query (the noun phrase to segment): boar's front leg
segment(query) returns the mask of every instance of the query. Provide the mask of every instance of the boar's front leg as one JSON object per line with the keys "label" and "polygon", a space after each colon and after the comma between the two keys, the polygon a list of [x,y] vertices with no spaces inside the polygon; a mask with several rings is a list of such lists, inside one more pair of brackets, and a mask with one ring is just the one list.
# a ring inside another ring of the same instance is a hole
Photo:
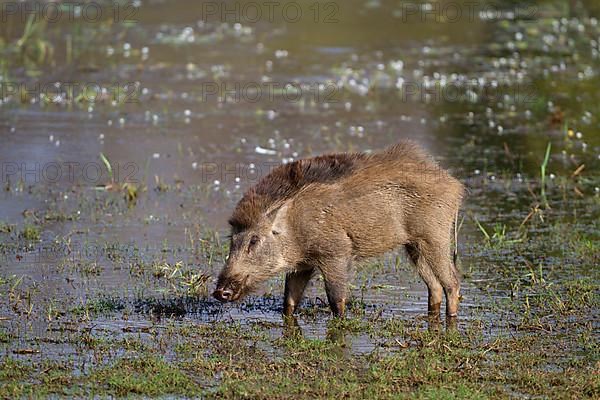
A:
{"label": "boar's front leg", "polygon": [[346,289],[345,285],[338,282],[330,282],[326,281],[325,283],[328,300],[331,310],[336,317],[343,318],[345,313],[346,293],[347,289]]}
{"label": "boar's front leg", "polygon": [[304,291],[314,272],[314,268],[306,266],[302,269],[286,274],[284,298],[284,316],[291,317],[295,311],[302,298]]}
{"label": "boar's front leg", "polygon": [[348,274],[349,262],[345,261],[336,261],[328,263],[321,268],[325,283],[326,292],[329,304],[334,316],[342,318],[344,317],[348,286]]}

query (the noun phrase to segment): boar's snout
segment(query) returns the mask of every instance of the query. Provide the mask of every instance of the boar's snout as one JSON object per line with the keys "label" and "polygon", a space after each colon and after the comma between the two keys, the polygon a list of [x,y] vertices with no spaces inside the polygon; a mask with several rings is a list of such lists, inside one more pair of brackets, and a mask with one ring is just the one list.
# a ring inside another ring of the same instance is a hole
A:
{"label": "boar's snout", "polygon": [[222,302],[226,302],[235,301],[243,297],[247,290],[248,289],[246,283],[248,279],[247,275],[245,279],[241,279],[236,276],[232,276],[228,274],[225,274],[220,276],[215,289],[213,293],[213,297]]}
{"label": "boar's snout", "polygon": [[233,290],[225,288],[217,288],[213,293],[213,297],[222,302],[227,302],[232,300],[233,294]]}

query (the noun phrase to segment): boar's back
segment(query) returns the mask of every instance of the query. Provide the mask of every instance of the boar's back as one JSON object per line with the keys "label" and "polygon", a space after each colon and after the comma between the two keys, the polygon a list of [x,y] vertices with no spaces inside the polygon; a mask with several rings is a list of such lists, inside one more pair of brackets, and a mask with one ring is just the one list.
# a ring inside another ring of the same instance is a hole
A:
{"label": "boar's back", "polygon": [[302,188],[314,183],[331,183],[353,174],[358,169],[373,163],[382,163],[403,161],[424,163],[435,165],[434,161],[422,151],[420,147],[411,142],[401,142],[383,151],[369,155],[362,153],[341,153],[324,155],[296,161],[276,167],[253,187],[247,191],[237,205],[229,221],[232,228],[233,233],[243,231],[257,224],[264,213],[276,204],[292,197],[299,192]]}

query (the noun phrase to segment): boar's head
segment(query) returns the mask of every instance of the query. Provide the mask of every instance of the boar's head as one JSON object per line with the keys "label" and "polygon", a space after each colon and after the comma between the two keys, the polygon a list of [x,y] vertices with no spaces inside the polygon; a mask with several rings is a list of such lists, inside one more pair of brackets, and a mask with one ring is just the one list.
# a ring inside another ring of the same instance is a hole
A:
{"label": "boar's head", "polygon": [[289,206],[285,204],[260,214],[250,226],[237,226],[232,223],[230,250],[226,263],[219,276],[213,296],[221,302],[225,302],[238,300],[258,288],[261,283],[287,269],[290,264],[289,256],[293,253],[291,235],[287,216]]}

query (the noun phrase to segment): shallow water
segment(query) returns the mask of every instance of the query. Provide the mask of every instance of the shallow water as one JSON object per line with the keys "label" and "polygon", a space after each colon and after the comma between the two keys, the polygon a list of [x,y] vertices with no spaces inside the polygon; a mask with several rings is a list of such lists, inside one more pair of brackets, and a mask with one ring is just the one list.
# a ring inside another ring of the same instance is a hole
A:
{"label": "shallow water", "polygon": [[[516,276],[525,280],[540,265],[548,279],[597,278],[597,265],[565,253],[559,240],[545,238],[552,227],[535,225],[539,214],[526,218],[540,201],[540,170],[547,144],[552,143],[547,188],[550,207],[543,215],[555,225],[598,241],[600,141],[600,24],[595,6],[570,11],[562,2],[544,2],[530,9],[516,9],[511,1],[497,3],[504,12],[444,22],[401,14],[408,9],[385,2],[346,2],[328,10],[337,22],[314,22],[313,13],[293,24],[281,18],[250,23],[209,17],[193,2],[143,2],[129,24],[77,21],[48,24],[41,37],[53,47],[55,62],[35,64],[3,55],[3,81],[33,86],[60,82],[107,86],[109,93],[96,102],[62,100],[57,105],[34,94],[23,99],[4,90],[0,113],[2,181],[0,221],[13,226],[11,232],[1,233],[0,277],[9,282],[0,301],[0,327],[27,342],[39,336],[53,336],[52,326],[63,324],[51,311],[70,312],[77,307],[109,297],[120,307],[108,306],[109,316],[92,314],[85,326],[125,335],[138,326],[161,330],[156,313],[173,322],[211,323],[218,320],[274,322],[273,335],[281,335],[281,278],[268,283],[264,290],[243,304],[223,307],[206,297],[187,299],[183,280],[153,277],[156,264],[183,262],[184,269],[216,276],[226,253],[216,238],[225,241],[227,216],[244,191],[276,164],[327,152],[378,149],[404,138],[417,140],[469,187],[459,241],[464,282],[461,325],[477,319],[491,323],[485,333],[491,337],[510,328],[511,314],[496,304],[512,296]],[[418,321],[426,309],[426,288],[404,258],[397,264],[395,254],[358,269],[352,290],[365,312]],[[298,317],[305,336],[324,338],[329,320],[321,281],[313,283],[307,292],[307,311]],[[492,232],[495,224],[506,227],[509,241],[524,220],[530,246],[489,248],[476,220]],[[112,180],[100,154],[109,158],[115,183],[134,182],[140,189],[135,202],[128,204],[122,193],[104,189]],[[370,352],[378,344],[361,335],[351,338],[352,351]],[[41,240],[23,240],[18,233],[29,223],[41,229]],[[77,351],[47,342],[43,351],[62,357]],[[6,42],[20,35],[24,25],[17,22],[4,30]],[[128,86],[125,98],[113,97],[113,87]],[[7,354],[20,345],[14,342],[1,350]],[[65,44],[73,38],[72,59]],[[597,309],[590,319],[598,324]],[[222,88],[224,99],[214,92]]]}

